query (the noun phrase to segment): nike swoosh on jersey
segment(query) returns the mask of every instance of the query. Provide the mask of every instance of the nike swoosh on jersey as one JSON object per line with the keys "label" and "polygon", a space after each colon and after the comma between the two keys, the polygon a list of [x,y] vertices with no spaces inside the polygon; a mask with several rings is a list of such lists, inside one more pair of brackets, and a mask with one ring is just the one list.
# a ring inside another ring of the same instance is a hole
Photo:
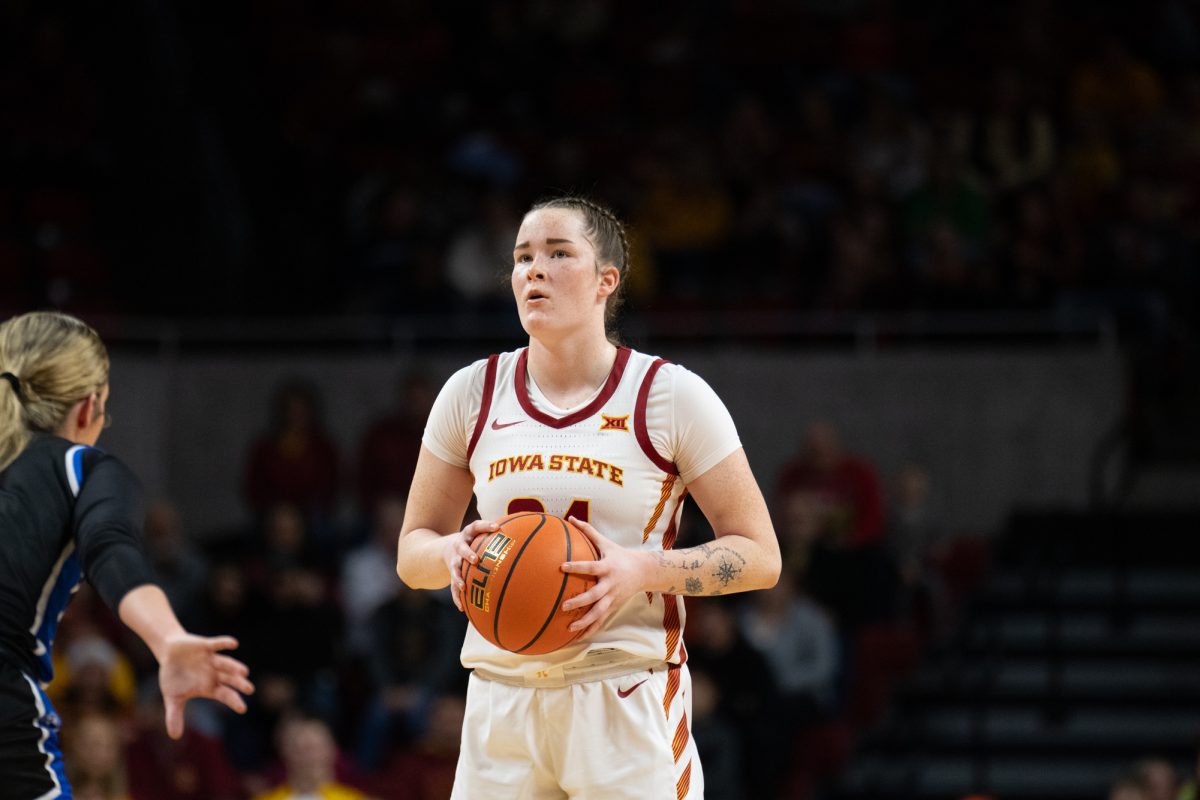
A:
{"label": "nike swoosh on jersey", "polygon": [[620,698],[626,698],[631,694],[639,687],[649,679],[644,679],[636,683],[627,689],[618,689],[617,693]]}
{"label": "nike swoosh on jersey", "polygon": [[491,425],[493,430],[498,430],[522,423],[526,420],[517,420],[512,422],[500,423],[498,419],[494,419]]}

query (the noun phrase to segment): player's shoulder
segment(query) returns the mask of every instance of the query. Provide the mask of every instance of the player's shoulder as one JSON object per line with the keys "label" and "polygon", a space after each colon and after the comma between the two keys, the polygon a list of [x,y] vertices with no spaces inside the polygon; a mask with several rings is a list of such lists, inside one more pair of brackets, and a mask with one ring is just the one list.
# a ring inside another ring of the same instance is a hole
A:
{"label": "player's shoulder", "polygon": [[519,348],[515,350],[492,354],[475,360],[455,372],[448,381],[470,382],[477,380],[482,381],[490,364],[495,363],[497,369],[501,370],[514,367],[527,348]]}
{"label": "player's shoulder", "polygon": [[706,384],[703,378],[683,364],[657,354],[647,353],[631,349],[628,364],[635,369],[635,373],[652,379],[654,389],[681,386],[685,388]]}
{"label": "player's shoulder", "polygon": [[136,483],[137,479],[129,468],[116,457],[101,448],[77,443],[49,434],[39,434],[34,436],[24,451],[11,468],[13,472],[21,474],[32,480],[38,480],[37,475],[47,476],[53,474],[58,476],[58,481],[68,487],[72,494],[77,494],[87,478],[100,470],[112,474],[121,480]]}

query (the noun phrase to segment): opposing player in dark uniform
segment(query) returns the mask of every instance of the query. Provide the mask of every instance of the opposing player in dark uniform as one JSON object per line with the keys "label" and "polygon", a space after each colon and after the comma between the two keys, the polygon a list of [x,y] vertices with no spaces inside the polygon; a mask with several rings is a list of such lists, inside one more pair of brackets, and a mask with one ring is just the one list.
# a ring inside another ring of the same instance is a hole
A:
{"label": "opposing player in dark uniform", "polygon": [[0,795],[15,800],[46,800],[71,797],[58,742],[59,721],[43,688],[53,677],[51,651],[57,625],[81,579],[86,579],[121,620],[141,637],[157,659],[168,732],[175,738],[182,736],[184,705],[192,697],[217,699],[239,713],[246,710],[241,694],[254,692],[245,665],[221,652],[238,646],[232,637],[203,638],[185,632],[153,577],[141,543],[142,500],[138,480],[119,460],[94,447],[107,419],[109,361],[105,347],[96,332],[78,319],[60,313],[34,312],[0,323]]}

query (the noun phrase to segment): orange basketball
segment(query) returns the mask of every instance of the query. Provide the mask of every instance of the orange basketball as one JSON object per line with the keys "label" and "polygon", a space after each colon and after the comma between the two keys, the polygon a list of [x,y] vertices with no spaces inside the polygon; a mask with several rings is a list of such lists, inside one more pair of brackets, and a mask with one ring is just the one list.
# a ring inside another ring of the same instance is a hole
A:
{"label": "orange basketball", "polygon": [[493,533],[476,537],[471,545],[478,557],[477,563],[463,560],[464,604],[469,620],[480,634],[497,646],[512,652],[528,655],[542,655],[559,649],[575,640],[581,632],[568,631],[568,626],[586,613],[586,607],[563,613],[560,604],[592,587],[597,580],[593,577],[562,572],[560,568],[563,562],[599,559],[599,553],[585,534],[565,520],[549,514],[525,512],[510,515],[498,520],[499,528]]}

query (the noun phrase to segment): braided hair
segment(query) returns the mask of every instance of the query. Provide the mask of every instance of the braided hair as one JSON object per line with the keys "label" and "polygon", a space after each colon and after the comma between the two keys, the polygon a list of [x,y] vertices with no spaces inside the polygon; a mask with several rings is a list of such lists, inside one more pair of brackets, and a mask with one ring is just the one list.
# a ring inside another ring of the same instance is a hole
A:
{"label": "braided hair", "polygon": [[575,195],[564,195],[536,202],[530,209],[529,213],[546,209],[567,209],[580,213],[585,223],[585,234],[595,250],[598,264],[612,264],[617,268],[620,280],[615,291],[607,300],[605,315],[606,325],[611,326],[624,299],[626,280],[630,262],[630,243],[624,225],[611,209],[586,197]]}

